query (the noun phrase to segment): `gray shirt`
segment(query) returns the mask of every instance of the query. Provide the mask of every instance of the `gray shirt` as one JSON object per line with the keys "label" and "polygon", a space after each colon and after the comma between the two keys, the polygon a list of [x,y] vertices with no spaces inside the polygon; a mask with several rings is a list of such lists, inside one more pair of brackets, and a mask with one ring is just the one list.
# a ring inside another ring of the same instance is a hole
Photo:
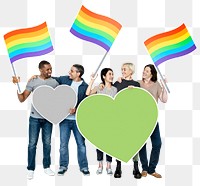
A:
{"label": "gray shirt", "polygon": [[97,88],[97,93],[100,94],[105,94],[110,96],[113,97],[117,94],[117,87],[116,89],[113,85],[111,88],[104,87],[103,90],[100,90],[99,87],[95,87]]}
{"label": "gray shirt", "polygon": [[[56,88],[59,84],[55,79],[51,78],[45,79],[45,80],[40,78],[39,75],[37,78],[33,79],[29,82],[28,82],[26,86],[26,90],[30,91],[28,92],[33,92],[36,88],[40,86],[45,85],[49,86],[53,88]],[[42,118],[43,120],[43,117],[37,112],[33,106],[32,104],[31,106],[31,111],[30,116],[34,118]]]}

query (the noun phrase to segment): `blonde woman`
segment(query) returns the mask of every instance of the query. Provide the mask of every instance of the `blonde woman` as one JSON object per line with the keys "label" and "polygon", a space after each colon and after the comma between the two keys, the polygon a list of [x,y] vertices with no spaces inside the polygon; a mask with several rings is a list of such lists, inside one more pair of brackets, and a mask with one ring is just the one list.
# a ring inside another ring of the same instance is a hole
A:
{"label": "blonde woman", "polygon": [[[133,80],[133,77],[132,77],[135,71],[135,67],[133,63],[124,63],[121,68],[122,77],[119,78],[118,81],[115,82],[114,85],[117,89],[118,92],[123,89],[129,87],[129,86],[140,87],[140,84],[136,81]],[[140,179],[141,178],[141,174],[138,167],[138,153],[133,159],[134,165],[133,174],[136,179]],[[115,169],[114,177],[117,178],[121,178],[122,171],[121,168],[121,161],[117,160],[116,159],[117,163],[116,170]]]}

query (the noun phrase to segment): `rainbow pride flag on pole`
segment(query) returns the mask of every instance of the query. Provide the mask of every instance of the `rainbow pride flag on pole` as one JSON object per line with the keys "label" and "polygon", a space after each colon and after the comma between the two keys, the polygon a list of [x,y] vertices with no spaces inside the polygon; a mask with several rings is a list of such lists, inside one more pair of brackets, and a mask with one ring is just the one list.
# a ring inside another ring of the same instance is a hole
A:
{"label": "rainbow pride flag on pole", "polygon": [[82,6],[70,30],[71,33],[79,38],[96,44],[102,47],[107,51],[110,49],[122,26],[116,21],[108,17],[94,13],[89,10],[83,6]]}
{"label": "rainbow pride flag on pole", "polygon": [[197,48],[196,47],[184,23],[181,26],[173,30],[163,33],[154,36],[146,40],[144,43],[155,65],[156,66],[157,66],[162,63],[173,58],[179,57],[187,54],[195,50]]}
{"label": "rainbow pride flag on pole", "polygon": [[53,48],[51,40],[46,23],[46,22],[43,23],[35,27],[22,29],[12,31],[4,35],[4,37],[8,52],[11,63],[20,59],[28,57],[38,56],[46,54],[54,50],[53,49]]}

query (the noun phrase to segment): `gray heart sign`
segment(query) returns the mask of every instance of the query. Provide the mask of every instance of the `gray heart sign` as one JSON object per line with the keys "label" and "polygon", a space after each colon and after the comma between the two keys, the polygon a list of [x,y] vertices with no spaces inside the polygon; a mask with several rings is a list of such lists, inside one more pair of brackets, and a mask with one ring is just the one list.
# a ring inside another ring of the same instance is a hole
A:
{"label": "gray heart sign", "polygon": [[70,108],[74,108],[76,105],[77,101],[77,97],[75,92],[70,86],[66,85],[62,85],[58,86],[54,89],[52,87],[44,85],[44,86],[37,87],[33,93],[32,102],[32,103],[37,112],[46,119],[50,122],[54,124],[57,124],[64,120],[70,113],[69,112]]}

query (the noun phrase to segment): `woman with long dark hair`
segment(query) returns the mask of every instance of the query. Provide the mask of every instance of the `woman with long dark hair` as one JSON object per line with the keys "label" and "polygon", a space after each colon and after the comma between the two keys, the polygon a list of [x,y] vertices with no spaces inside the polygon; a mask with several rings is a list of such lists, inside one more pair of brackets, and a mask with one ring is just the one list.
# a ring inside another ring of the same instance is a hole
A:
{"label": "woman with long dark hair", "polygon": [[[113,97],[116,95],[117,91],[117,90],[113,85],[113,80],[114,76],[113,74],[113,70],[109,68],[105,68],[101,70],[101,78],[103,86],[104,87],[100,89],[99,86],[96,86],[92,89],[93,84],[97,76],[95,77],[91,76],[91,80],[87,89],[86,94],[86,95],[99,94],[105,94],[110,96]],[[98,149],[97,150],[97,160],[99,163],[98,169],[97,169],[96,173],[98,174],[102,174],[103,170],[103,152]],[[111,167],[112,157],[106,154],[106,158],[107,164],[106,170],[108,175],[112,175],[113,173]]]}
{"label": "woman with long dark hair", "polygon": [[[146,148],[146,143],[139,152],[140,160],[142,164],[142,176],[145,177],[147,176],[147,173],[157,178],[161,178],[162,176],[155,171],[157,164],[158,164],[161,146],[161,140],[159,128],[158,122],[153,132],[150,137],[151,139],[152,146],[150,158],[149,162],[148,163]],[[138,81],[140,84],[141,88],[143,88],[149,92],[155,99],[158,103],[158,98],[161,102],[165,103],[167,102],[168,96],[166,91],[162,83],[161,82],[161,86],[157,80],[157,72],[153,64],[149,64],[145,66],[143,71],[142,80]]]}

